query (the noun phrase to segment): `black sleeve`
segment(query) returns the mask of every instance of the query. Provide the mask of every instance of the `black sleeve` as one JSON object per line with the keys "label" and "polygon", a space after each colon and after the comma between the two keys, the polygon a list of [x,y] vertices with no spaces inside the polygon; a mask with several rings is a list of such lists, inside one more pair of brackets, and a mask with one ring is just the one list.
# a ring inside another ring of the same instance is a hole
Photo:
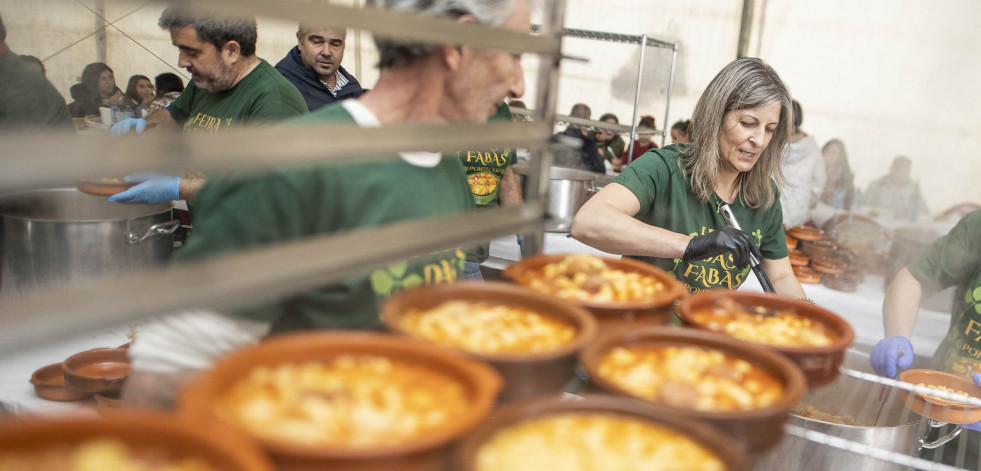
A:
{"label": "black sleeve", "polygon": [[584,162],[589,169],[595,172],[602,173],[606,172],[602,157],[599,153],[597,146],[594,140],[586,138],[583,141],[582,153]]}

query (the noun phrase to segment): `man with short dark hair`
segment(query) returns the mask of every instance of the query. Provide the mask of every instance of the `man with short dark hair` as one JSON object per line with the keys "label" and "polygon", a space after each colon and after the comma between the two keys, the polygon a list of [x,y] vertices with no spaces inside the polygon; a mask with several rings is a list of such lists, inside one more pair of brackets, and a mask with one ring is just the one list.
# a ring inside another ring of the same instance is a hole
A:
{"label": "man with short dark hair", "polygon": [[295,85],[303,96],[310,111],[316,110],[327,104],[345,99],[361,97],[363,90],[357,79],[341,66],[345,48],[346,28],[301,26],[297,34],[298,43],[275,67],[285,78]]}
{"label": "man with short dark hair", "polygon": [[[131,129],[140,134],[145,128],[182,126],[185,131],[214,132],[245,124],[286,119],[306,113],[306,105],[297,89],[264,60],[255,55],[257,32],[255,18],[239,18],[187,10],[180,7],[169,7],[160,15],[159,26],[170,31],[173,44],[179,49],[179,65],[191,73],[192,81],[175,101],[166,108],[155,112],[145,119],[126,119],[112,127],[113,135],[127,134]],[[157,204],[180,199],[191,199],[204,182],[203,178],[182,178],[157,174],[134,174],[126,179],[138,185],[108,198],[110,202]]]}
{"label": "man with short dark hair", "polygon": [[6,43],[6,29],[0,16],[0,85],[0,130],[59,127],[67,129],[72,127],[71,117],[64,99],[43,74],[37,71],[9,48]]}
{"label": "man with short dark hair", "polygon": [[[580,150],[561,150],[556,152],[554,157],[556,166],[586,170],[605,174],[605,167],[595,141],[579,125],[571,124],[564,131],[555,135],[569,137],[580,143]],[[570,113],[570,117],[588,120],[591,116],[591,110],[586,104],[576,103]]]}

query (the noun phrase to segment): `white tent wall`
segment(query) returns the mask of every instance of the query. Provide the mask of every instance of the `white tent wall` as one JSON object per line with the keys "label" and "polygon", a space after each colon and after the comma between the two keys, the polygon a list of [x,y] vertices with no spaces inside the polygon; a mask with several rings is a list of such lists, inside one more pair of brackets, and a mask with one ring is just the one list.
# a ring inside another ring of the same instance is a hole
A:
{"label": "white tent wall", "polygon": [[886,173],[894,157],[904,155],[913,159],[913,177],[919,181],[929,207],[934,214],[962,201],[981,202],[981,130],[981,86],[981,62],[976,58],[981,36],[977,21],[981,16],[981,3],[974,0],[952,0],[940,3],[921,0],[825,0],[818,2],[806,0],[757,0],[757,21],[749,53],[765,59],[780,73],[804,108],[803,129],[815,136],[820,145],[835,137],[843,140],[857,183],[864,190],[871,181]]}
{"label": "white tent wall", "polygon": [[[981,153],[981,134],[976,131],[981,118],[981,88],[975,85],[981,74],[981,63],[974,59],[981,33],[971,21],[981,17],[981,1],[951,0],[940,5],[922,0],[868,0],[864,1],[754,0],[755,12],[749,54],[763,58],[776,68],[805,109],[804,128],[821,144],[834,137],[844,140],[858,184],[863,190],[870,181],[885,173],[895,155],[909,155],[930,207],[935,212],[962,201],[981,201],[981,166],[974,162]],[[689,117],[700,93],[720,68],[736,56],[743,2],[739,0],[700,2],[685,0],[568,0],[566,25],[571,28],[641,35],[680,44],[669,122],[663,123],[671,52],[667,49],[648,47],[639,112],[654,115],[660,128]],[[8,29],[8,43],[15,52],[46,58],[101,27],[102,23],[89,9],[104,8],[104,16],[133,40],[110,27],[106,28],[104,50],[96,34],[47,60],[48,77],[65,97],[87,63],[99,61],[102,49],[121,89],[131,74],[154,75],[177,68],[177,52],[166,33],[156,26],[162,5],[126,0],[0,0],[0,12]],[[590,105],[594,118],[605,112],[615,112],[625,124],[631,121],[640,46],[566,37],[565,54],[588,58],[590,63],[564,61],[557,107],[563,115],[578,101]],[[295,22],[260,17],[258,54],[273,64],[295,44]],[[369,89],[378,76],[374,66],[377,56],[369,34],[350,31],[344,65]],[[525,55],[526,103],[534,107],[538,57]],[[333,0],[336,4],[361,5],[365,0]]]}

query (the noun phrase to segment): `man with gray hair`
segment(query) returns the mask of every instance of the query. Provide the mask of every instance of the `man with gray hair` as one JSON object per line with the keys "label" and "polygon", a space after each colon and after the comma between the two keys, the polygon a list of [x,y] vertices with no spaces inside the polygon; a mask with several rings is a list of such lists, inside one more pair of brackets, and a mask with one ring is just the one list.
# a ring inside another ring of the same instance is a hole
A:
{"label": "man with gray hair", "polygon": [[275,67],[284,77],[296,86],[305,100],[310,111],[314,111],[328,104],[345,99],[359,97],[364,93],[359,81],[341,65],[345,48],[346,29],[333,27],[314,27],[301,25],[297,35],[298,44]]}
{"label": "man with gray hair", "polygon": [[[596,143],[580,125],[571,124],[561,133],[556,134],[554,138],[567,140],[571,143],[580,145],[578,150],[561,150],[555,153],[555,166],[588,170],[600,173],[605,173],[606,169]],[[570,117],[587,120],[591,118],[591,110],[586,104],[578,103],[571,108]]]}
{"label": "man with gray hair", "polygon": [[[306,113],[306,104],[297,89],[264,60],[256,56],[257,29],[254,18],[240,18],[170,6],[161,15],[159,25],[170,32],[173,44],[179,49],[179,65],[190,71],[192,80],[176,101],[144,119],[127,119],[113,126],[112,135],[121,135],[133,131],[141,133],[148,127],[172,128],[181,125],[185,131],[210,133],[245,124],[286,119]],[[141,173],[126,176],[127,181],[138,185],[108,198],[110,202],[156,204],[182,199],[191,199],[204,182],[203,178],[185,178],[149,173]]]}
{"label": "man with gray hair", "polygon": [[[345,164],[279,168],[263,174],[245,174],[213,179],[202,188],[196,199],[197,222],[193,235],[176,256],[177,263],[251,250],[331,233],[348,233],[376,226],[436,217],[473,210],[474,201],[460,158],[429,152],[401,152],[387,159]],[[176,363],[174,341],[179,341],[184,358],[194,357],[198,368],[216,358],[215,344],[230,348],[247,343],[257,324],[272,333],[312,329],[380,329],[379,304],[394,292],[424,284],[450,283],[462,278],[465,256],[462,247],[434,253],[427,253],[327,286],[230,312],[212,315],[213,327],[194,328],[189,318],[171,317],[144,326],[131,351],[133,370],[123,397],[138,404],[140,395],[164,394],[192,373],[185,363]],[[505,98],[523,95],[524,83],[520,57],[504,51],[460,45],[428,45],[386,40],[378,42],[381,59],[378,82],[369,94],[328,105],[293,122],[329,126],[379,127],[410,123],[486,122]],[[524,32],[530,31],[528,0],[369,0],[369,5]],[[228,323],[249,326],[245,330],[227,327]]]}

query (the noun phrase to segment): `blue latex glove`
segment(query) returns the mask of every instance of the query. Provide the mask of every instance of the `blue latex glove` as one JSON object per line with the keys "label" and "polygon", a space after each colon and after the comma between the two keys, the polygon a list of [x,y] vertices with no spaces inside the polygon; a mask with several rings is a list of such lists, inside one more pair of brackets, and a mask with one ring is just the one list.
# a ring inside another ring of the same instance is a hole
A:
{"label": "blue latex glove", "polygon": [[[981,431],[981,422],[975,422],[977,423],[967,424],[961,425],[961,427],[967,429],[977,431]],[[981,386],[981,373],[973,373],[972,378],[976,385]]]}
{"label": "blue latex glove", "polygon": [[108,198],[108,202],[114,202],[134,204],[160,204],[180,199],[179,192],[179,186],[180,178],[162,174],[146,172],[127,175],[123,180],[138,184],[122,192],[113,195]]}
{"label": "blue latex glove", "polygon": [[[880,375],[891,378],[895,378],[898,372],[899,368],[906,369],[912,365],[914,354],[913,347],[909,339],[901,336],[892,337],[880,340],[873,348],[870,358],[871,364],[875,371]],[[901,356],[899,351],[901,347],[903,349]]]}
{"label": "blue latex glove", "polygon": [[121,136],[126,134],[132,130],[135,130],[138,135],[145,130],[147,124],[145,119],[137,118],[127,118],[113,125],[110,130],[111,135],[116,136]]}

